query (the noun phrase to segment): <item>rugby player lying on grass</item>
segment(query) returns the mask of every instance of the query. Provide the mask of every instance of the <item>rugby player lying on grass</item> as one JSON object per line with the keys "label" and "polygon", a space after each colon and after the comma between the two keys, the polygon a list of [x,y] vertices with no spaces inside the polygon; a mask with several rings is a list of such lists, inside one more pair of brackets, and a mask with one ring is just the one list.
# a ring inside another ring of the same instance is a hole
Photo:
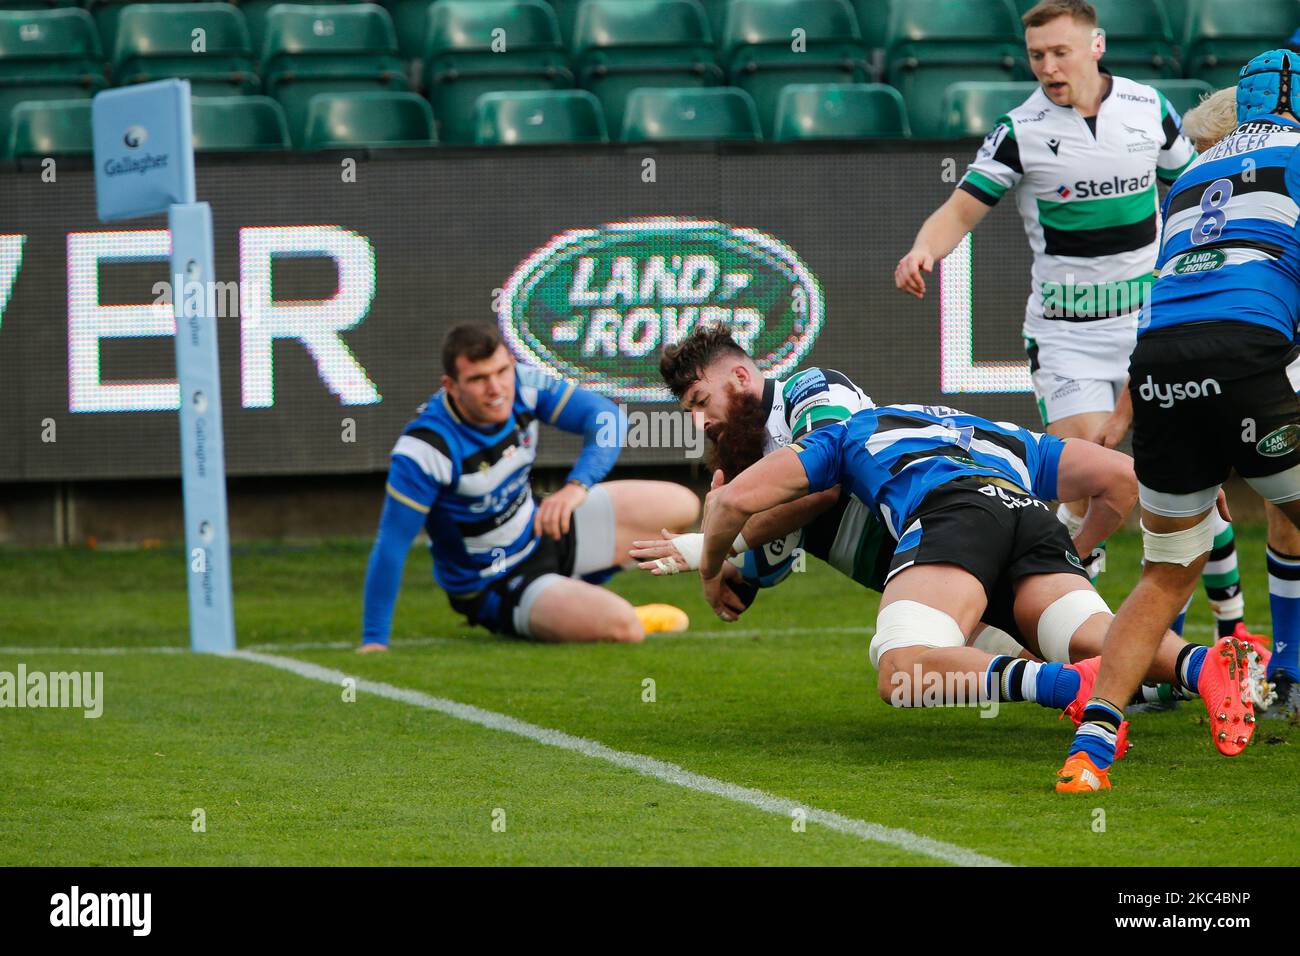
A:
{"label": "rugby player lying on grass", "polygon": [[[609,400],[531,367],[517,366],[493,326],[468,324],[452,328],[444,341],[442,389],[429,399],[393,447],[384,508],[366,576],[362,651],[386,650],[394,607],[409,546],[423,526],[429,537],[436,579],[457,612],[496,633],[549,641],[640,641],[648,631],[685,629],[685,613],[666,605],[633,606],[620,596],[597,585],[624,564],[631,541],[647,537],[664,524],[681,531],[695,523],[699,501],[689,489],[665,481],[602,481],[616,461],[621,447],[617,410]],[[563,488],[536,504],[529,482],[541,422],[584,436],[584,444]]]}
{"label": "rugby player lying on grass", "polygon": [[[896,674],[921,674],[925,685],[943,684],[942,674],[983,674],[983,692],[1002,700],[1033,700],[1050,707],[1067,707],[1075,720],[1096,675],[1098,650],[1112,615],[1083,570],[1074,545],[1044,500],[1069,496],[1090,502],[1078,540],[1085,546],[1114,532],[1136,499],[1136,483],[1127,457],[1078,438],[1068,442],[1003,423],[994,423],[942,406],[895,406],[861,411],[844,423],[818,430],[749,467],[733,481],[711,491],[706,507],[700,571],[708,601],[721,615],[730,616],[722,568],[736,533],[752,516],[839,484],[883,524],[894,544],[870,652],[882,698],[899,705]],[[1206,647],[1187,644],[1171,633],[1166,636],[1148,677],[1173,682],[1189,694],[1214,695],[1227,672],[1209,659]],[[966,643],[983,617],[997,624],[1004,619],[1047,664],[989,653]],[[913,705],[923,704],[918,686]],[[1088,657],[1071,667],[1062,662]]]}

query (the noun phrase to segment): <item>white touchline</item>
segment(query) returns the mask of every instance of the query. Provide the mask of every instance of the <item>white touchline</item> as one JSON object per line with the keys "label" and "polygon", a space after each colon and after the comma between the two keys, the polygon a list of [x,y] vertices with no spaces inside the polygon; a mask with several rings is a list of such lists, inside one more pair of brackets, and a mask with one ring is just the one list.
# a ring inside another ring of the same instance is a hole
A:
{"label": "white touchline", "polygon": [[710,794],[788,818],[796,811],[803,811],[806,820],[863,840],[884,844],[960,866],[1009,866],[1005,862],[951,844],[921,836],[904,829],[888,827],[813,808],[788,799],[691,772],[676,765],[641,755],[615,750],[599,742],[532,724],[500,713],[384,683],[358,678],[333,669],[286,657],[243,650],[221,655],[264,664],[337,687],[346,679],[354,680],[356,690],[437,712],[464,721],[591,757],[694,791]]}
{"label": "white touchline", "polygon": [[[724,638],[742,638],[840,634],[874,634],[874,628],[869,626],[841,626],[824,628],[806,627],[766,628],[721,628],[649,635],[650,640],[712,640]],[[190,648],[178,645],[149,645],[102,647],[34,646],[0,645],[0,655],[101,655],[152,654],[189,654]],[[358,645],[356,641],[270,642],[249,645],[242,650],[255,651],[291,651],[352,650]],[[394,640],[391,646],[397,650],[430,646],[470,645],[468,637],[431,636]],[[1184,633],[1216,634],[1214,626],[1197,622],[1185,625]]]}

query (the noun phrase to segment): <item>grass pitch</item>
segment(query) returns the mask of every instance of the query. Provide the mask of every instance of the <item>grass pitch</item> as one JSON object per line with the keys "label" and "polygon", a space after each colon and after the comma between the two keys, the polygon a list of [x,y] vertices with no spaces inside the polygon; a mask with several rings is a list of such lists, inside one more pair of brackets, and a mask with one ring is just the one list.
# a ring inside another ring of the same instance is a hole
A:
{"label": "grass pitch", "polygon": [[[155,651],[187,645],[184,564],[180,551],[0,550],[0,671],[103,671],[105,709],[97,720],[74,710],[0,709],[0,865],[189,864],[934,864],[914,843],[881,843],[751,806],[361,690],[350,703],[344,689],[251,661]],[[1247,753],[1230,761],[1213,750],[1199,702],[1133,721],[1134,751],[1113,773],[1117,791],[1069,798],[1050,789],[1073,728],[1036,704],[1008,705],[992,720],[976,710],[895,711],[877,699],[866,651],[878,599],[817,562],[761,598],[735,626],[719,623],[703,602],[693,575],[660,580],[631,571],[611,585],[635,602],[668,601],[686,608],[696,627],[634,647],[543,646],[502,639],[463,625],[431,582],[425,552],[412,553],[395,621],[392,654],[355,656],[368,541],[306,547],[245,546],[235,553],[235,595],[240,645],[492,711],[819,810],[906,831],[1012,864],[1291,865],[1300,854],[1298,728],[1265,721]],[[1237,529],[1250,625],[1268,633],[1262,528]],[[1113,540],[1102,592],[1116,607],[1137,577],[1139,541],[1127,534]],[[1202,595],[1190,616],[1189,637],[1208,642],[1212,623]]]}

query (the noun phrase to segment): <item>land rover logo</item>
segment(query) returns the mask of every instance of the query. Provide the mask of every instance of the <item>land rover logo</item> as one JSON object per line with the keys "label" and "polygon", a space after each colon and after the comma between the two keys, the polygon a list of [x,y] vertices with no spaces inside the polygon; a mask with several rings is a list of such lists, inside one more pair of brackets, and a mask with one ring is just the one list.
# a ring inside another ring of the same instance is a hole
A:
{"label": "land rover logo", "polygon": [[1281,457],[1287,454],[1300,444],[1300,425],[1294,424],[1288,424],[1268,434],[1257,442],[1257,451],[1262,455],[1268,457]]}
{"label": "land rover logo", "polygon": [[702,324],[726,325],[766,375],[785,376],[804,359],[822,329],[824,306],[819,284],[792,249],[765,233],[716,222],[657,218],[570,230],[556,236],[526,259],[506,282],[497,313],[504,336],[519,361],[540,365],[591,389],[616,398],[651,401],[671,399],[658,373],[659,351]]}
{"label": "land rover logo", "polygon": [[1197,251],[1187,253],[1180,257],[1174,267],[1174,273],[1181,275],[1212,271],[1221,267],[1226,259],[1225,253],[1217,249]]}

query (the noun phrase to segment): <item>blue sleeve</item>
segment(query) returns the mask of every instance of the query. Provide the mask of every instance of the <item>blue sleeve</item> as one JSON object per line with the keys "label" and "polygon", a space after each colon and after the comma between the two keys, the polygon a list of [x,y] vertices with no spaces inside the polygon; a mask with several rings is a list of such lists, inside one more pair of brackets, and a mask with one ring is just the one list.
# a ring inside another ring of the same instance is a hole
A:
{"label": "blue sleeve", "polygon": [[808,478],[810,492],[821,492],[841,482],[843,442],[847,427],[841,424],[814,430],[788,446],[795,450]]}
{"label": "blue sleeve", "polygon": [[1059,463],[1065,444],[1064,440],[1052,435],[1032,432],[1026,432],[1036,447],[1032,477],[1033,487],[1027,490],[1036,497],[1048,501],[1058,499]]}
{"label": "blue sleeve", "polygon": [[370,554],[364,591],[363,628],[363,643],[388,643],[393,612],[401,582],[404,564],[412,543],[436,500],[436,487],[426,506],[398,489],[431,484],[419,481],[420,470],[412,460],[404,456],[394,456],[390,468],[385,501],[376,538]]}
{"label": "blue sleeve", "polygon": [[548,375],[530,367],[519,367],[520,385],[537,389],[535,410],[539,420],[568,432],[583,435],[583,448],[568,476],[568,480],[577,480],[588,486],[598,483],[609,473],[618,458],[623,442],[626,424],[617,407],[608,399],[561,379]]}

